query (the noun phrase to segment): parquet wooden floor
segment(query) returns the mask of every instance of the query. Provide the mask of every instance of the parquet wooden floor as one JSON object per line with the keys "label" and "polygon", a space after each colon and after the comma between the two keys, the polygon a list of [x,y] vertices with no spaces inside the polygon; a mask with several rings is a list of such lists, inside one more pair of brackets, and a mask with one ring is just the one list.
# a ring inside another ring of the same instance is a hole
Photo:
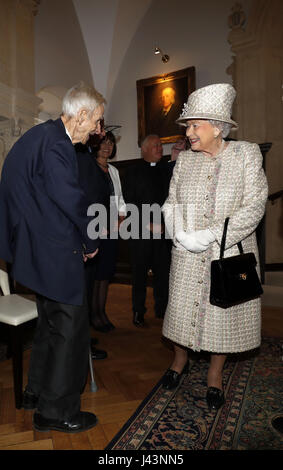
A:
{"label": "parquet wooden floor", "polygon": [[[10,359],[0,362],[0,450],[102,450],[115,435],[158,381],[163,373],[170,364],[173,356],[171,347],[161,336],[162,319],[154,318],[152,289],[148,288],[147,306],[148,310],[146,315],[147,325],[146,329],[138,329],[132,324],[131,301],[131,286],[112,283],[110,287],[107,305],[107,311],[110,319],[116,325],[116,329],[106,334],[92,331],[92,335],[99,339],[98,347],[107,350],[108,358],[101,361],[94,361],[95,376],[98,387],[97,393],[90,392],[88,383],[82,396],[82,410],[94,412],[98,416],[99,422],[95,428],[85,432],[72,435],[53,431],[44,433],[33,431],[32,426],[32,411],[16,410],[14,406],[12,374],[12,367]],[[282,323],[283,309],[275,308],[265,308],[263,312],[263,334],[271,336],[283,337],[283,327]],[[26,381],[30,351],[24,351],[24,385]]]}

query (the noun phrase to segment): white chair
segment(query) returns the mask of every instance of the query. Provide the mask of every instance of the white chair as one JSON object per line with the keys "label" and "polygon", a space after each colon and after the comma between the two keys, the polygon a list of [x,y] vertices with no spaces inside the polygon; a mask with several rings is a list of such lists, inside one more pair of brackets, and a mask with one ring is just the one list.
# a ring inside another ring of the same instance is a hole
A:
{"label": "white chair", "polygon": [[0,286],[4,296],[0,296],[0,322],[8,325],[11,333],[11,346],[13,369],[14,390],[15,404],[17,409],[20,409],[22,405],[23,375],[23,360],[22,329],[22,325],[38,317],[36,303],[17,294],[10,294],[9,278],[8,275],[4,270],[0,269]]}

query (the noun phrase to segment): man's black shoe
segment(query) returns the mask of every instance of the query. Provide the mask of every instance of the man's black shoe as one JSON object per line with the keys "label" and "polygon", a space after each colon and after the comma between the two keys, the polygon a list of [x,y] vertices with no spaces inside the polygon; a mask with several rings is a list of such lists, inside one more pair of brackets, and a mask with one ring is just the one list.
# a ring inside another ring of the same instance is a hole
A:
{"label": "man's black shoe", "polygon": [[91,347],[92,359],[97,360],[101,360],[107,358],[107,356],[108,356],[106,351],[97,349],[93,346]]}
{"label": "man's black shoe", "polygon": [[107,325],[110,331],[116,329],[115,325],[110,321],[107,323]]}
{"label": "man's black shoe", "polygon": [[138,327],[143,327],[144,325],[144,314],[138,312],[134,312],[133,319],[133,324]]}
{"label": "man's black shoe", "polygon": [[98,344],[99,340],[96,338],[91,338],[91,346],[96,346],[94,345]]}
{"label": "man's black shoe", "polygon": [[105,333],[107,333],[112,330],[111,326],[108,324],[106,324],[102,326],[93,326],[93,329],[100,332]]}
{"label": "man's black shoe", "polygon": [[61,421],[50,418],[50,419],[44,417],[36,411],[33,417],[33,425],[34,429],[38,431],[43,432],[54,430],[67,433],[76,433],[85,431],[94,427],[97,423],[97,419],[95,415],[91,413],[87,412],[80,412],[74,417],[68,420]]}
{"label": "man's black shoe", "polygon": [[36,408],[37,407],[38,399],[39,397],[32,392],[27,390],[25,390],[23,394],[22,408],[26,410],[32,410]]}

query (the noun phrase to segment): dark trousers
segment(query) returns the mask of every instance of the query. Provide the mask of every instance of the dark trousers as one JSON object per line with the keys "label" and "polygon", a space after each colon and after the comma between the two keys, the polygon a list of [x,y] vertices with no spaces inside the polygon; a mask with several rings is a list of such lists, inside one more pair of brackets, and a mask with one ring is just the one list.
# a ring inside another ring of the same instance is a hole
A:
{"label": "dark trousers", "polygon": [[88,357],[90,341],[90,330],[87,304],[85,298],[83,306],[69,305],[53,301],[37,294],[38,321],[33,343],[31,356],[27,389],[39,395],[38,411],[45,417],[63,420],[74,416],[80,409],[80,397],[87,379],[88,367]]}
{"label": "dark trousers", "polygon": [[133,312],[145,313],[146,309],[145,305],[148,270],[151,269],[153,273],[153,292],[155,304],[155,311],[156,315],[160,316],[164,315],[168,300],[169,275],[171,255],[171,246],[167,239],[152,239],[148,240],[140,239],[130,241],[131,247],[132,279],[132,302]]}

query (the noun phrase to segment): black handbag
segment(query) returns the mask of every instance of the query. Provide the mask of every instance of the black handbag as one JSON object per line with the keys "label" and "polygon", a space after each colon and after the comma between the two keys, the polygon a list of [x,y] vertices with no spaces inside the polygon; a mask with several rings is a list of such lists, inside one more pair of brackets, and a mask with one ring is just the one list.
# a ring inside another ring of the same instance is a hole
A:
{"label": "black handbag", "polygon": [[225,248],[227,230],[229,218],[226,218],[222,238],[220,252],[220,259],[211,261],[211,275],[210,298],[210,303],[217,306],[225,309],[259,297],[263,292],[262,287],[256,269],[257,262],[254,253],[244,253],[241,241],[237,245],[241,254],[235,256],[224,258],[223,256]]}

